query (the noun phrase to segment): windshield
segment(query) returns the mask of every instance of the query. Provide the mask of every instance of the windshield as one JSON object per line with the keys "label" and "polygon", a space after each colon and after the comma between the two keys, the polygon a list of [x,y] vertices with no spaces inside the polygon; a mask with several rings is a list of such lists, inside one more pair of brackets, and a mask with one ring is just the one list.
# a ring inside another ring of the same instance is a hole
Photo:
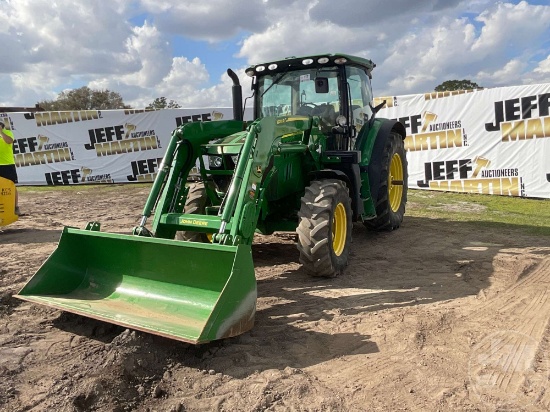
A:
{"label": "windshield", "polygon": [[260,117],[292,115],[314,115],[318,108],[331,106],[337,114],[339,111],[338,72],[336,67],[317,69],[314,68],[262,76],[258,79],[259,83],[258,103]]}

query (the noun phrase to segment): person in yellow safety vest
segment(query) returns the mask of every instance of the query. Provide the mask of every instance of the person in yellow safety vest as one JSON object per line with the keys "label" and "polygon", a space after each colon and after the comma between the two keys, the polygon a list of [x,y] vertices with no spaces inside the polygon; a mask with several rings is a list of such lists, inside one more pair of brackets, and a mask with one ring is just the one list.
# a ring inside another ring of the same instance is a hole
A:
{"label": "person in yellow safety vest", "polygon": [[[15,161],[13,151],[13,145],[14,139],[12,131],[7,129],[6,130],[4,122],[0,122],[0,177],[2,177],[12,181],[17,184],[18,180],[15,164]],[[17,189],[15,192],[15,214],[20,216],[20,211],[18,205]]]}

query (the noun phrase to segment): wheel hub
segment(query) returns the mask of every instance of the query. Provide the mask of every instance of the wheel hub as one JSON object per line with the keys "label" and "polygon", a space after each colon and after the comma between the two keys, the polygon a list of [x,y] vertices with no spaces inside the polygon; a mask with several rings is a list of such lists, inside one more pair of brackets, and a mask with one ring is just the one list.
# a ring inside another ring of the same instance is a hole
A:
{"label": "wheel hub", "polygon": [[336,255],[339,256],[341,255],[344,249],[346,240],[347,230],[347,224],[346,211],[345,207],[342,203],[338,203],[335,209],[332,224],[332,240],[333,250]]}
{"label": "wheel hub", "polygon": [[388,178],[388,192],[390,207],[393,212],[397,212],[400,208],[403,194],[403,183],[404,176],[403,163],[401,157],[398,153],[394,153],[391,159],[390,168]]}

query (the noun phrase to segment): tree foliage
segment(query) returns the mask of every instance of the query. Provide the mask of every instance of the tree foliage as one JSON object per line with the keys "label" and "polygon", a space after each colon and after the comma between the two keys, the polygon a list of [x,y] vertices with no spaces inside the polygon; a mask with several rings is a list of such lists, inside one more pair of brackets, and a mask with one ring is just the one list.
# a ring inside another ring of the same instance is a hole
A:
{"label": "tree foliage", "polygon": [[56,100],[47,100],[38,102],[39,106],[48,111],[79,110],[98,110],[121,109],[127,109],[132,107],[125,104],[121,95],[116,92],[108,90],[94,90],[84,85],[83,87],[76,89],[61,92],[58,96]]}
{"label": "tree foliage", "polygon": [[470,80],[464,79],[462,80],[448,80],[435,87],[436,92],[452,91],[463,90],[472,90],[482,88],[476,83]]}
{"label": "tree foliage", "polygon": [[155,98],[154,101],[147,106],[146,109],[162,109],[179,108],[181,107],[177,102],[173,100],[167,101],[166,97],[162,96],[162,97]]}

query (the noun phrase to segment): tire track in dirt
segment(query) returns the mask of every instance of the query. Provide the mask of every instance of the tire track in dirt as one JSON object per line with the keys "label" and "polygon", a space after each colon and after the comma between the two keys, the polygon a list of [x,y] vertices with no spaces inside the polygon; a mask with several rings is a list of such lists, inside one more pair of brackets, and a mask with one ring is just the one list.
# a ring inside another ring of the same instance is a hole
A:
{"label": "tire track in dirt", "polygon": [[[479,344],[474,347],[470,358],[469,369],[470,381],[475,391],[485,402],[498,403],[524,402],[537,403],[545,392],[548,378],[548,368],[538,368],[537,360],[546,359],[546,349],[543,344],[550,331],[548,329],[550,317],[550,257],[547,256],[523,273],[519,281],[507,290],[475,310],[468,322],[484,325],[486,331],[492,331]],[[495,332],[497,320],[499,327]]]}
{"label": "tire track in dirt", "polygon": [[[536,374],[547,376],[548,370],[534,370],[533,365],[536,359],[542,358],[540,344],[544,337],[550,333],[547,329],[550,316],[550,259],[538,256],[539,264],[530,265],[525,269],[517,282],[496,297],[471,307],[470,316],[463,316],[460,321],[453,320],[455,331],[442,333],[456,344],[462,340],[463,350],[469,351],[462,339],[474,321],[477,325],[473,330],[479,329],[479,324],[484,324],[483,330],[491,331],[495,329],[495,321],[498,320],[499,327],[511,332],[495,336],[496,342],[489,339],[476,347],[477,351],[484,353],[483,360],[499,366],[487,376],[483,373],[483,385],[494,385],[492,396],[503,396],[509,400],[524,397],[523,393],[533,389],[539,390],[544,377]],[[397,345],[380,345],[380,352],[371,354],[367,362],[344,362],[323,381],[330,386],[346,380],[347,386],[354,387],[362,385],[368,389],[377,390],[377,380],[382,380],[394,370],[396,363],[400,365],[400,372],[398,382],[386,382],[387,387],[392,387],[394,391],[406,393],[406,388],[415,395],[408,397],[407,407],[414,409],[436,402],[456,391],[462,391],[468,380],[467,375],[482,373],[482,369],[469,369],[467,365],[457,365],[458,369],[464,369],[464,380],[446,379],[448,364],[433,364],[434,360],[424,356],[422,331],[420,326],[415,336],[402,336],[402,341]],[[427,326],[427,333],[434,335],[437,330],[437,319]],[[416,373],[417,368],[425,363],[430,364],[430,371],[423,374]],[[423,384],[419,388],[419,374]],[[533,394],[529,401],[537,401]],[[460,323],[464,323],[467,327],[460,327]],[[362,333],[354,328],[353,332]]]}
{"label": "tire track in dirt", "polygon": [[[511,284],[505,285],[505,289],[501,291],[498,301],[493,298],[486,299],[483,303],[471,308],[469,317],[477,318],[480,313],[485,313],[485,311],[494,312],[495,310],[494,305],[496,301],[500,305],[500,310],[504,310],[506,305],[503,299],[508,298],[508,302],[512,305],[517,304],[516,297],[513,292],[517,289],[531,284],[535,284],[546,277],[544,270],[539,271],[535,270],[544,256],[550,254],[550,248],[525,248],[527,249],[515,250],[511,252],[505,251],[501,251],[502,254],[508,255],[509,259],[501,263],[502,271],[508,273],[507,277],[516,280]],[[515,262],[508,260],[521,255],[523,260],[522,266],[517,267]]]}
{"label": "tire track in dirt", "polygon": [[[457,327],[455,335],[465,334],[470,330],[480,330],[493,331],[471,350],[468,368],[468,381],[483,403],[493,404],[497,406],[537,404],[547,410],[550,403],[550,393],[545,390],[548,385],[548,355],[550,331],[549,327],[550,315],[550,257],[537,255],[538,263],[527,266],[518,277],[518,281],[495,297],[487,300],[484,304],[471,306],[470,316],[464,316],[466,329]],[[426,388],[431,394],[431,400],[441,393],[441,384],[435,380],[433,390],[429,390],[430,379],[425,376]],[[546,248],[536,252],[546,252],[550,250]],[[499,328],[495,332],[495,324]]]}

